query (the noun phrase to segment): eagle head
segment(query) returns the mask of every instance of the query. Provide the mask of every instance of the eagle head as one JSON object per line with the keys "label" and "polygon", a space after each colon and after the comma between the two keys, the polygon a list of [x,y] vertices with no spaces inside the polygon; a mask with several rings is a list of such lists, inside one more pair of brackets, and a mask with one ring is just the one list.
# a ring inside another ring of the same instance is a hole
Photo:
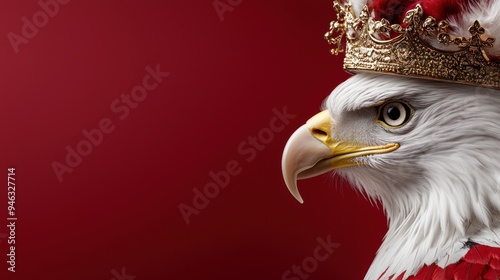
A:
{"label": "eagle head", "polygon": [[362,73],[353,76],[337,87],[324,102],[322,111],[310,119],[291,136],[285,147],[282,159],[282,170],[285,183],[292,194],[299,202],[303,202],[298,190],[296,181],[333,171],[336,175],[344,178],[355,188],[372,200],[381,202],[389,222],[388,232],[365,279],[378,279],[382,275],[412,275],[425,265],[436,263],[445,266],[458,261],[467,252],[464,244],[470,240],[500,248],[500,91],[470,86],[387,75]]}

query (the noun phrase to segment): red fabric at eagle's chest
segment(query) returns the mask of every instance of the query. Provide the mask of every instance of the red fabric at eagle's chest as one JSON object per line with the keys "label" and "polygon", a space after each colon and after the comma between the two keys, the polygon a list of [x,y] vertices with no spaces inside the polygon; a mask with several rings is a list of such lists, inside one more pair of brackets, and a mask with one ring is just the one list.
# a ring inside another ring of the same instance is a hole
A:
{"label": "red fabric at eagle's chest", "polygon": [[[500,280],[500,249],[482,245],[473,245],[464,257],[457,263],[449,265],[443,269],[435,264],[429,266],[425,266],[414,276],[407,278],[409,280],[476,280],[480,279],[489,280]],[[403,274],[392,280],[403,280]]]}

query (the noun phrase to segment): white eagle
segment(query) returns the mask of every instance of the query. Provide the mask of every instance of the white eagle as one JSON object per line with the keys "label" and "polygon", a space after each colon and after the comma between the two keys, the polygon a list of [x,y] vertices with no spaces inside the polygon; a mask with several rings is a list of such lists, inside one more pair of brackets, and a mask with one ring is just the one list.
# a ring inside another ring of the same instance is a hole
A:
{"label": "white eagle", "polygon": [[[358,73],[339,85],[324,102],[324,110],[312,118],[292,135],[285,148],[282,161],[283,176],[290,191],[299,202],[303,202],[296,185],[296,180],[316,176],[332,170],[339,176],[346,178],[350,184],[373,200],[380,201],[389,222],[389,229],[365,278],[370,280],[389,279],[500,279],[500,91],[476,86],[374,73]],[[500,0],[461,1],[461,12],[449,18],[450,30],[458,35],[467,36],[467,27],[477,18],[485,30],[485,35],[498,39],[488,54],[497,58],[500,51]],[[352,5],[357,15],[367,1],[356,1]],[[432,1],[388,1],[392,3],[409,2],[413,5]],[[371,0],[367,5],[371,7],[381,4]]]}

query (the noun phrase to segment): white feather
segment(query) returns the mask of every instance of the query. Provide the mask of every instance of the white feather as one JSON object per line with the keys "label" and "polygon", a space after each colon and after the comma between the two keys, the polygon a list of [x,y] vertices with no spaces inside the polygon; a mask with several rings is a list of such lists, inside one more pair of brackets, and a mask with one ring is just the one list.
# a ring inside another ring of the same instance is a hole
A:
{"label": "white feather", "polygon": [[[459,260],[467,251],[463,245],[469,240],[500,248],[500,91],[483,88],[385,75],[357,74],[336,88],[325,103],[333,117],[332,132],[333,138],[366,145],[400,143],[400,148],[394,152],[358,158],[365,166],[341,168],[336,171],[373,200],[381,200],[389,222],[388,232],[365,279],[387,279],[392,275],[413,275],[425,264],[436,263],[443,267]],[[375,122],[377,111],[374,106],[388,100],[399,100],[407,102],[413,106],[415,113],[409,122],[401,128],[389,129]]]}
{"label": "white feather", "polygon": [[361,12],[361,11],[365,5],[366,5],[370,6],[372,1],[370,0],[353,0],[355,1],[350,1],[351,4],[355,15],[358,16]]}
{"label": "white feather", "polygon": [[[469,27],[477,20],[481,26],[485,29],[485,33],[481,37],[484,41],[488,38],[492,38],[496,39],[492,47],[485,47],[484,49],[487,55],[492,58],[498,58],[500,55],[500,25],[498,24],[500,21],[500,1],[496,0],[483,0],[477,2],[471,1],[468,6],[463,7],[464,11],[460,15],[451,16],[446,19],[449,23],[449,34],[453,37],[459,37],[470,38],[471,34],[469,31]],[[435,48],[448,51],[457,51],[459,50],[458,46],[451,44],[446,46],[438,42],[436,38],[430,38],[429,43]]]}
{"label": "white feather", "polygon": [[485,30],[485,32],[482,37],[485,39],[489,37],[497,39],[494,43],[492,48],[485,48],[486,53],[492,57],[496,57],[500,56],[500,1],[496,0],[484,0],[480,1],[470,1],[470,6],[464,7],[466,11],[455,17],[451,17],[448,19],[451,28],[450,33],[455,36],[462,36],[466,38],[470,38],[470,33],[468,30],[472,23],[473,23],[476,19]]}

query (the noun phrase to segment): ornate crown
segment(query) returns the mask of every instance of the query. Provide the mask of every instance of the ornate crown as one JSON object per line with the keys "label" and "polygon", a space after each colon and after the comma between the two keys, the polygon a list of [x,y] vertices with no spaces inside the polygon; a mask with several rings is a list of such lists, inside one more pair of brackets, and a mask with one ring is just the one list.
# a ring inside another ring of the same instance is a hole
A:
{"label": "ornate crown", "polygon": [[[356,19],[351,4],[342,5],[339,1],[334,0],[334,8],[337,14],[337,20],[330,23],[330,30],[324,35],[328,43],[334,45],[331,53],[336,55],[344,51],[342,47],[342,38],[346,35],[346,55],[344,61],[344,69],[350,72],[366,71],[402,75],[421,78],[446,81],[500,89],[500,62],[489,59],[484,49],[493,46],[495,38],[483,38],[484,30],[476,19],[469,28],[470,38],[458,37],[452,37],[448,32],[448,22],[444,20],[438,21],[430,16],[423,20],[423,8],[418,4],[406,13],[403,24],[391,24],[388,20],[384,19],[377,21],[372,18],[366,5]],[[458,50],[452,51],[440,50],[430,45],[431,40],[435,40],[444,46],[455,45]]]}

